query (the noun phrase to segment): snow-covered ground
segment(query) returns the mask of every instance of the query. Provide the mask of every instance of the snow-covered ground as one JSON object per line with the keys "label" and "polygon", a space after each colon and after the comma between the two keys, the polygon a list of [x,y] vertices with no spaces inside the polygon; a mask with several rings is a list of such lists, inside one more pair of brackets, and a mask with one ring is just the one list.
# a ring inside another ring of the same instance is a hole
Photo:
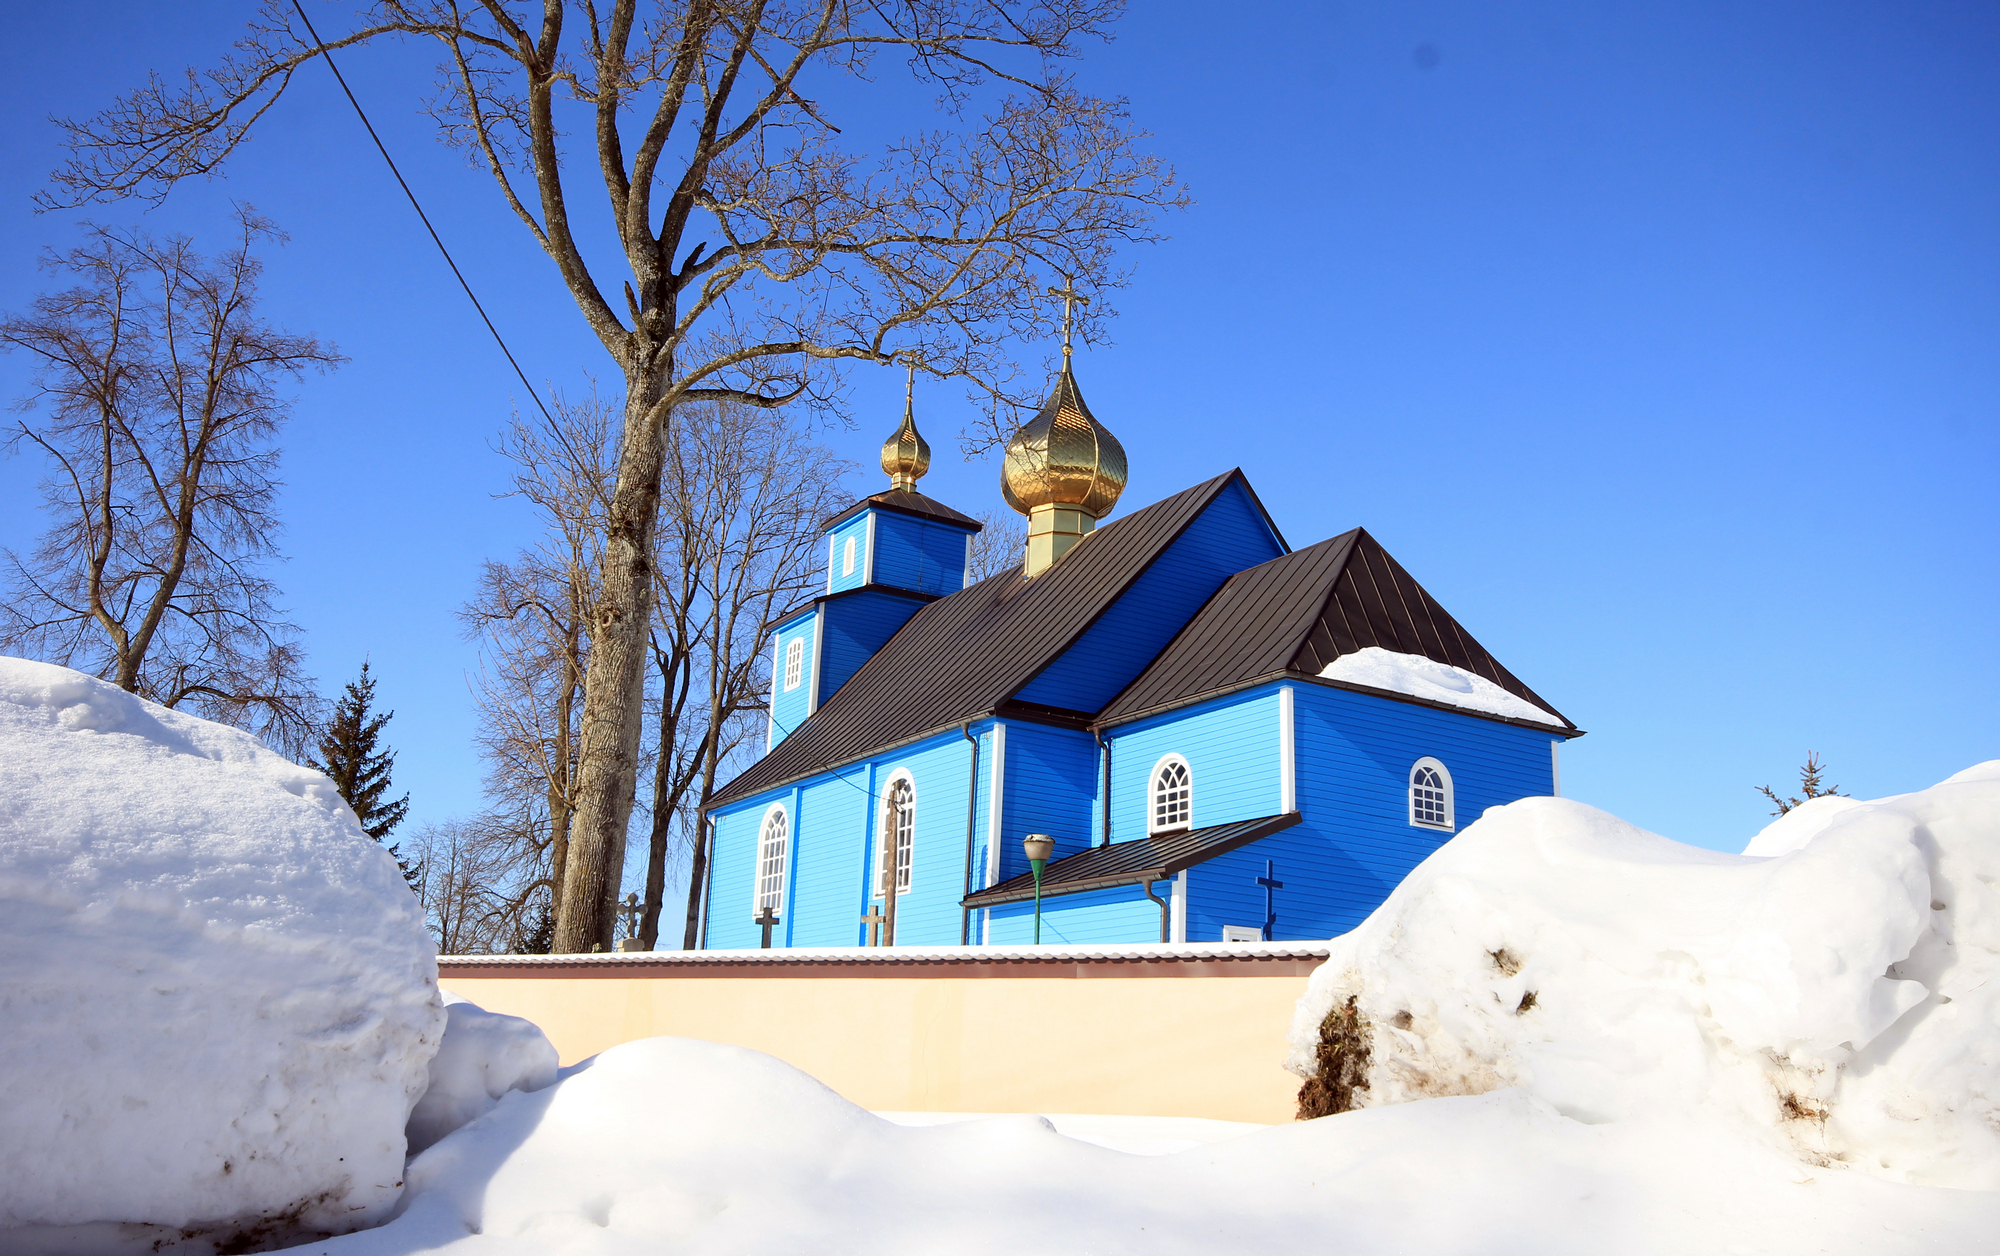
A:
{"label": "snow-covered ground", "polygon": [[327,784],[233,732],[165,712],[65,670],[0,659],[0,1254],[204,1253],[231,1239],[216,1219],[274,1218],[296,1229],[387,1222],[295,1249],[330,1256],[790,1253],[1394,1253],[1398,1256],[1741,1253],[2000,1253],[2000,762],[1897,799],[1816,801],[1769,827],[1742,857],[1681,846],[1572,801],[1535,798],[1487,812],[1422,865],[1361,928],[1335,941],[1293,1024],[1293,1067],[1331,1067],[1352,1110],[1280,1128],[1074,1115],[869,1114],[779,1060],[738,1048],[671,1038],[627,1043],[559,1074],[536,1027],[436,996],[431,956],[392,860],[359,832]]}
{"label": "snow-covered ground", "polygon": [[1550,713],[1474,673],[1421,656],[1392,651],[1379,647],[1369,647],[1340,656],[1321,670],[1321,677],[1408,695],[1461,708],[1559,727],[1560,722]]}

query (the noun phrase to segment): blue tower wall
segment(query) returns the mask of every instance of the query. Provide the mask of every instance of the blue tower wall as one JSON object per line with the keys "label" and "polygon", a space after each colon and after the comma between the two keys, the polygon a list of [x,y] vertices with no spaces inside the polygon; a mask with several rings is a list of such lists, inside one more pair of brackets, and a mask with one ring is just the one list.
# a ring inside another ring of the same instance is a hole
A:
{"label": "blue tower wall", "polygon": [[896,633],[925,604],[922,600],[871,587],[826,600],[821,604],[820,613],[824,618],[819,700],[823,705],[860,667]]}
{"label": "blue tower wall", "polygon": [[[813,672],[818,663],[815,654],[815,614],[807,613],[781,625],[775,634],[770,718],[773,725],[769,743],[774,745],[805,721],[810,713]],[[785,687],[785,659],[791,643],[800,640],[803,656],[798,685],[790,690]]]}
{"label": "blue tower wall", "polygon": [[953,593],[965,586],[968,529],[937,521],[885,510],[876,512],[875,553],[872,579],[873,583],[938,595]]}
{"label": "blue tower wall", "polygon": [[[844,522],[830,533],[828,580],[826,593],[837,593],[861,587],[868,582],[868,525],[870,517],[876,512],[864,510]],[[856,559],[852,573],[842,573],[842,559],[845,543],[850,538],[855,541]]]}
{"label": "blue tower wall", "polygon": [[1238,482],[1229,485],[1075,643],[1015,695],[1024,701],[1081,712],[1097,712],[1138,675],[1230,575],[1283,554],[1283,548],[1248,491]]}

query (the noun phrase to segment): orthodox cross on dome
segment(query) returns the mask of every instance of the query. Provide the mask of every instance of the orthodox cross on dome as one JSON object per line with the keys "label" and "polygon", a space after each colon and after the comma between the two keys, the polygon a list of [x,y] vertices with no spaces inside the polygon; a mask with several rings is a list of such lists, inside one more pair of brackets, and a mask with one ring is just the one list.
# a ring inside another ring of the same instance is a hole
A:
{"label": "orthodox cross on dome", "polygon": [[1263,940],[1267,942],[1272,941],[1277,919],[1274,898],[1276,890],[1284,888],[1285,883],[1275,878],[1274,860],[1267,860],[1265,876],[1256,879],[1256,883],[1265,889],[1267,914],[1263,929]]}
{"label": "orthodox cross on dome", "polygon": [[1072,353],[1072,335],[1075,310],[1077,304],[1089,305],[1089,298],[1076,291],[1071,277],[1065,276],[1065,285],[1060,289],[1052,287],[1048,289],[1049,295],[1062,297],[1064,301],[1063,328],[1063,352],[1066,368]]}

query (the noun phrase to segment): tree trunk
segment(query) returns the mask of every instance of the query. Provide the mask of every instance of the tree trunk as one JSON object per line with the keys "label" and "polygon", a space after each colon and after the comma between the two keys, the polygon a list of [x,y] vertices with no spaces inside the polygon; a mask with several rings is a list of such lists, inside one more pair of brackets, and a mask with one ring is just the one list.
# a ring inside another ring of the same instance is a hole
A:
{"label": "tree trunk", "polygon": [[649,379],[636,372],[628,375],[627,408],[617,484],[610,504],[600,597],[592,633],[591,664],[585,676],[581,739],[576,775],[570,846],[552,948],[558,954],[612,949],[615,915],[641,742],[652,591],[652,554],[663,465],[663,440],[652,416],[668,372]]}

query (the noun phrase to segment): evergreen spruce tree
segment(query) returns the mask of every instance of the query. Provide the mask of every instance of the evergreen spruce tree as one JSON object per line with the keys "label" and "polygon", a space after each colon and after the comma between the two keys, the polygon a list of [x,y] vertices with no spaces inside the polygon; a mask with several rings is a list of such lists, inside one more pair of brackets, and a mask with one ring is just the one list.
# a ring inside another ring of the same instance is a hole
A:
{"label": "evergreen spruce tree", "polygon": [[383,801],[391,785],[394,752],[385,747],[377,749],[380,733],[395,713],[370,714],[376,685],[365,660],[358,679],[348,684],[319,740],[319,760],[309,765],[330,777],[368,835],[388,847],[413,890],[418,886],[420,869],[401,858],[397,847],[385,839],[408,812],[408,795],[393,801]]}

